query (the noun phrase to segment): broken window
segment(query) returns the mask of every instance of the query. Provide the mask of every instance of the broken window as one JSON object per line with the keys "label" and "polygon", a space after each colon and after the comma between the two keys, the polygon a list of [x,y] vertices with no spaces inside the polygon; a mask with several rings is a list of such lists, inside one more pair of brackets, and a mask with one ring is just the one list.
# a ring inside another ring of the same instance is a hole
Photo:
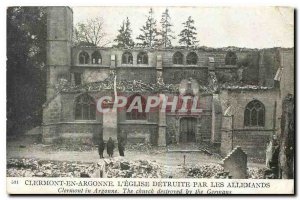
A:
{"label": "broken window", "polygon": [[148,57],[147,53],[144,52],[140,52],[137,57],[137,64],[148,64]]}
{"label": "broken window", "polygon": [[187,65],[196,65],[198,60],[198,57],[196,53],[194,52],[190,52],[187,56],[186,60],[187,58]]}
{"label": "broken window", "polygon": [[244,116],[244,124],[245,126],[256,127],[263,127],[265,124],[265,110],[264,106],[261,102],[257,100],[254,100],[247,104],[247,105],[245,109]]}
{"label": "broken window", "polygon": [[236,65],[237,59],[237,57],[235,53],[231,51],[230,51],[226,54],[225,59],[225,65]]}
{"label": "broken window", "polygon": [[78,97],[77,96],[75,107],[75,120],[95,120],[96,118],[96,107],[95,102],[93,98],[87,94],[83,94]]}
{"label": "broken window", "polygon": [[173,56],[173,64],[181,64],[182,66],[183,62],[183,54],[180,52],[176,52]]}
{"label": "broken window", "polygon": [[131,53],[129,52],[125,52],[124,54],[123,52],[122,59],[122,64],[133,64],[133,57]]}
{"label": "broken window", "polygon": [[84,51],[80,53],[79,56],[79,63],[82,64],[88,64],[89,62],[89,56],[87,52]]}
{"label": "broken window", "polygon": [[102,58],[100,53],[98,52],[100,51],[95,51],[92,55],[92,64],[102,64]]}
{"label": "broken window", "polygon": [[146,102],[145,98],[138,94],[136,94],[131,96],[128,99],[126,111],[128,111],[128,109],[133,102],[134,99],[138,99],[142,100],[140,102],[138,101],[133,105],[134,107],[138,106],[138,103],[141,103],[142,110],[140,110],[137,108],[133,108],[130,112],[126,112],[126,120],[146,120],[146,111],[145,113]]}

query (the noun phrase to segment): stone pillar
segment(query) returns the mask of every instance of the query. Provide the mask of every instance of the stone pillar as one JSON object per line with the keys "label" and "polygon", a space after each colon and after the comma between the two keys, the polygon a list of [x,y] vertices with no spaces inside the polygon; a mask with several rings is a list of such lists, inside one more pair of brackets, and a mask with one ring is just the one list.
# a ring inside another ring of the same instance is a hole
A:
{"label": "stone pillar", "polygon": [[[158,122],[158,146],[166,146],[166,112],[161,112],[159,108],[158,113],[158,119],[159,117]],[[160,94],[160,99],[166,98],[164,94]]]}
{"label": "stone pillar", "polygon": [[212,123],[211,138],[211,142],[216,143],[220,143],[221,141],[221,136],[222,118],[222,110],[221,103],[219,99],[219,95],[217,94],[213,94],[212,112]]}
{"label": "stone pillar", "polygon": [[222,121],[221,138],[221,149],[220,147],[221,154],[222,156],[226,155],[231,151],[233,146],[232,142],[232,116],[225,116],[224,114]]}
{"label": "stone pillar", "polygon": [[[116,109],[112,110],[106,113],[103,113],[103,140],[106,141],[111,137],[116,143],[117,141],[117,113]],[[112,107],[113,103],[113,102],[108,106]]]}
{"label": "stone pillar", "polygon": [[[160,108],[158,111],[158,146],[166,146],[166,113],[164,112],[160,112]],[[162,70],[162,57],[161,55],[157,55],[157,59],[156,68],[157,73],[156,77],[158,85],[159,84],[164,84]],[[160,99],[164,99],[165,97],[165,95],[163,94],[161,94],[159,95]]]}
{"label": "stone pillar", "polygon": [[111,68],[115,68],[116,66],[116,55],[111,55],[111,65],[110,66]]}
{"label": "stone pillar", "polygon": [[214,57],[208,57],[208,67],[210,71],[215,70],[215,62]]}

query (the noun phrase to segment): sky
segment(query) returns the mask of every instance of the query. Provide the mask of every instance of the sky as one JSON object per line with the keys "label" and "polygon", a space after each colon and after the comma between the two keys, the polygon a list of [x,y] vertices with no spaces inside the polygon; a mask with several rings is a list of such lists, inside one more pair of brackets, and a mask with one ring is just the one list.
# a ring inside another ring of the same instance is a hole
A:
{"label": "sky", "polygon": [[[199,46],[218,47],[225,47],[230,46],[254,48],[289,47],[294,47],[294,9],[286,7],[168,7],[171,18],[171,22],[174,26],[172,28],[176,37],[172,44],[178,46],[179,34],[183,27],[182,23],[190,16],[194,19],[197,32],[197,38],[199,41]],[[130,21],[134,40],[141,33],[140,28],[145,24],[147,15],[149,11],[150,7],[72,7],[74,16],[74,23],[83,22],[89,18],[102,17],[104,21],[104,28],[107,35],[107,40],[111,40],[115,39],[123,20],[128,17]],[[154,17],[157,21],[158,29],[160,26],[161,13],[167,8],[165,7],[152,7],[154,12]]]}

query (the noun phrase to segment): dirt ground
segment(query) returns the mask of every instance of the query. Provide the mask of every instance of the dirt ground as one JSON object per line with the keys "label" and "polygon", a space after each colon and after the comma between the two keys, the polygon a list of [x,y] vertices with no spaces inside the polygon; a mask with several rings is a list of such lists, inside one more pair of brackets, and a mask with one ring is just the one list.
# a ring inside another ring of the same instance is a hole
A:
{"label": "dirt ground", "polygon": [[[67,148],[63,149],[59,149],[54,146],[45,145],[41,144],[33,144],[27,142],[21,141],[7,141],[7,159],[14,158],[32,158],[42,160],[65,161],[97,162],[99,161],[99,157],[96,147],[88,150],[80,151],[68,150]],[[148,160],[153,161],[159,164],[165,165],[171,171],[178,167],[183,166],[184,162],[184,155],[185,157],[185,165],[190,166],[213,163],[221,163],[221,158],[217,156],[212,155],[208,155],[202,152],[168,152],[166,148],[155,147],[150,149],[136,149],[130,148],[125,151],[125,155],[126,159],[131,160]],[[256,163],[251,161],[247,163],[249,167],[264,167],[264,163]],[[117,148],[114,153],[115,158],[119,156]],[[108,157],[105,151],[104,157]]]}

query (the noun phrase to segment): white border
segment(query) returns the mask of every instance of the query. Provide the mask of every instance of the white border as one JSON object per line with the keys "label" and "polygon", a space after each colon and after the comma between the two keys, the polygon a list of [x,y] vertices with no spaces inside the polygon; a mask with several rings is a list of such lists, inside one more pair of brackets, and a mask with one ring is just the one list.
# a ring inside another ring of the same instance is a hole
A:
{"label": "white border", "polygon": [[[0,126],[2,130],[0,142],[1,154],[0,158],[2,163],[0,173],[2,179],[0,182],[0,191],[1,199],[8,199],[9,197],[6,193],[6,183],[5,179],[6,175],[5,169],[6,159],[6,7],[11,6],[59,6],[67,5],[72,6],[118,6],[164,6],[168,5],[179,6],[286,6],[299,8],[300,1],[294,0],[255,0],[249,1],[227,0],[211,0],[207,1],[183,0],[153,0],[149,1],[135,0],[111,0],[107,1],[87,0],[72,0],[74,1],[60,0],[42,1],[24,0],[20,1],[16,0],[2,0],[0,4],[0,21],[1,19],[0,40],[1,47],[0,52],[1,57],[0,78],[1,82],[0,87],[0,108],[1,112],[0,117]],[[263,196],[261,197],[254,196],[246,198],[266,198]],[[172,196],[171,199],[178,199],[183,197],[178,197]],[[297,20],[296,27],[299,27],[299,20]],[[119,196],[118,198],[130,198],[130,197]],[[299,144],[299,136],[297,136],[297,142],[295,143]],[[297,175],[299,172],[299,165],[297,165]],[[299,92],[299,86],[297,83],[297,92]],[[297,58],[299,58],[299,51],[297,51]],[[299,77],[299,70],[297,70],[297,77]],[[31,198],[30,195],[24,198]],[[299,117],[297,123],[299,126]],[[202,196],[199,198],[208,198]],[[278,197],[281,198],[288,198],[286,197]],[[299,101],[297,101],[297,102],[299,106]],[[61,196],[56,198],[62,198]],[[298,30],[297,39],[299,32]],[[297,155],[299,155],[297,150]],[[298,45],[298,41],[296,45]],[[274,197],[267,197],[270,198]]]}

